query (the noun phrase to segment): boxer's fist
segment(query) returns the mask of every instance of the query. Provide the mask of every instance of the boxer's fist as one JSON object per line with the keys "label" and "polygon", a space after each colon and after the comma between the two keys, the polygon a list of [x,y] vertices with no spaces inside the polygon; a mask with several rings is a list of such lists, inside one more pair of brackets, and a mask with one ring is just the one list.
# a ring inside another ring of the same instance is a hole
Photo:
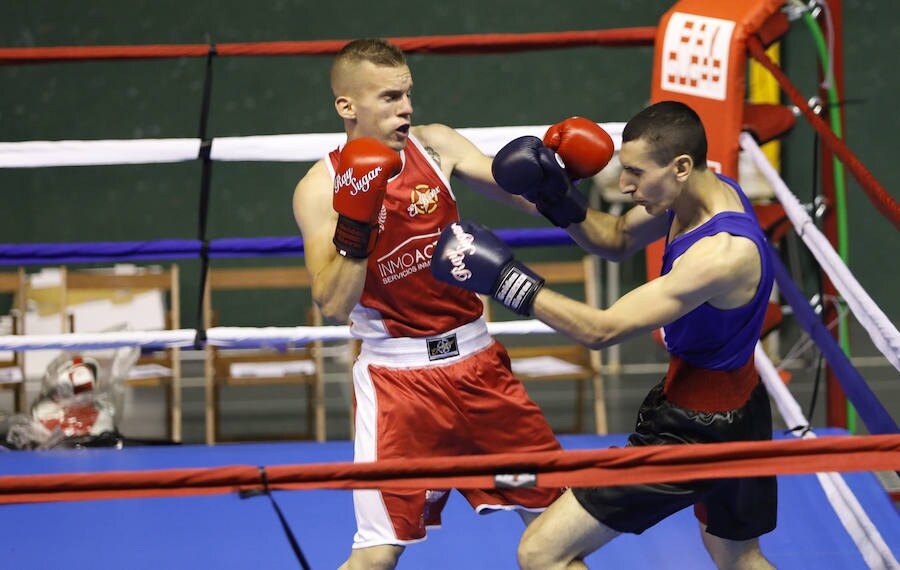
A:
{"label": "boxer's fist", "polygon": [[507,143],[495,156],[492,163],[492,173],[497,184],[509,193],[523,195],[533,203],[536,199],[536,193],[544,178],[544,169],[541,163],[541,153],[547,154],[548,150],[540,139],[534,136],[522,136]]}
{"label": "boxer's fist", "polygon": [[567,174],[557,160],[554,152],[535,136],[525,136],[512,140],[496,154],[492,164],[492,172],[496,182],[507,192],[521,195],[536,205],[538,211],[556,225],[565,228],[570,224],[582,222],[586,218],[587,200],[573,184]]}
{"label": "boxer's fist", "polygon": [[374,249],[379,229],[377,222],[387,188],[387,181],[402,170],[402,162],[398,153],[377,140],[369,138],[359,138],[348,142],[341,151],[334,180],[333,206],[339,215],[333,242],[341,255],[357,258],[366,258]]}
{"label": "boxer's fist", "polygon": [[589,178],[599,172],[610,160],[614,153],[614,144],[610,136],[602,127],[590,120],[580,117],[572,117],[550,127],[545,134],[543,140],[544,145],[552,149],[559,155],[570,178],[577,179]]}
{"label": "boxer's fist", "polygon": [[431,272],[437,280],[479,293],[490,295],[506,307],[521,315],[530,315],[536,295],[544,284],[544,280],[529,269],[515,260],[509,247],[489,230],[476,222],[452,222],[443,230],[434,250],[431,265]]}

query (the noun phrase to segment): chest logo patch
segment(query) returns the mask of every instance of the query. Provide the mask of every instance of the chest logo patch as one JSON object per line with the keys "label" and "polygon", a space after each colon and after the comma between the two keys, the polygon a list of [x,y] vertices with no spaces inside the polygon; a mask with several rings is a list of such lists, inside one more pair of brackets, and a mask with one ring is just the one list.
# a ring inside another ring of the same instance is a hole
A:
{"label": "chest logo patch", "polygon": [[429,214],[433,212],[437,209],[440,192],[440,188],[436,187],[430,187],[424,184],[419,184],[410,192],[410,204],[407,209],[409,216],[414,217],[421,214]]}

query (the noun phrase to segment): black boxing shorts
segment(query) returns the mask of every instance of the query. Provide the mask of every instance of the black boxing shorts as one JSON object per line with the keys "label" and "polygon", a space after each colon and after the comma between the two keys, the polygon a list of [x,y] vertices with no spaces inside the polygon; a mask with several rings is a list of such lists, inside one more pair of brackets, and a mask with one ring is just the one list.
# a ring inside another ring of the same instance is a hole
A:
{"label": "black boxing shorts", "polygon": [[[776,527],[777,507],[777,483],[775,477],[752,477],[735,479],[711,479],[672,484],[666,483],[572,489],[574,496],[587,511],[600,522],[617,531],[638,534],[685,507],[693,505],[697,518],[707,526],[707,532],[721,538],[733,540],[749,540],[771,531]],[[733,441],[767,440],[772,438],[771,411],[767,393],[763,385],[758,383],[743,406],[736,409],[718,412],[700,412],[677,406],[665,398],[661,381],[647,396],[639,410],[635,431],[629,438],[628,446],[709,443]]]}

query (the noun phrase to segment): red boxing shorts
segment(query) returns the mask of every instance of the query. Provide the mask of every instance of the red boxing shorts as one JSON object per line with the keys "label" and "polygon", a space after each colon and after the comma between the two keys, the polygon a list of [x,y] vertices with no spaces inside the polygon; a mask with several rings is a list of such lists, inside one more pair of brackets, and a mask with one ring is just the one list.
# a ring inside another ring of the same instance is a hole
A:
{"label": "red boxing shorts", "polygon": [[[511,373],[509,358],[504,348],[489,336],[483,320],[479,319],[436,338],[396,338],[365,342],[353,371],[356,406],[355,462],[389,459],[558,450],[560,446],[538,406],[531,401],[522,385]],[[440,514],[450,491],[446,489],[423,489],[407,492],[364,490],[353,491],[358,531],[354,538],[354,549],[382,545],[405,545],[425,539],[427,527],[440,526]],[[460,491],[478,513],[522,509],[540,513],[562,493],[560,489],[510,488]]]}

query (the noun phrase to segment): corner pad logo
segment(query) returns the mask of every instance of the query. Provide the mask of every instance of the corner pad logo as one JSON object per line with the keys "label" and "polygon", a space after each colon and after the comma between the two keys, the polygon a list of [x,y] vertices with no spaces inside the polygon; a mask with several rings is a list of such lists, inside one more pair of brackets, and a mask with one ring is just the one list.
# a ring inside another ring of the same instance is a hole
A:
{"label": "corner pad logo", "polygon": [[414,217],[420,214],[430,214],[437,208],[440,191],[439,187],[430,187],[424,184],[418,184],[410,193],[410,204],[407,210],[410,217]]}
{"label": "corner pad logo", "polygon": [[728,64],[735,21],[676,12],[670,18],[666,28],[662,53],[661,72],[661,88],[668,91],[682,93],[708,99],[725,100],[728,80]]}

